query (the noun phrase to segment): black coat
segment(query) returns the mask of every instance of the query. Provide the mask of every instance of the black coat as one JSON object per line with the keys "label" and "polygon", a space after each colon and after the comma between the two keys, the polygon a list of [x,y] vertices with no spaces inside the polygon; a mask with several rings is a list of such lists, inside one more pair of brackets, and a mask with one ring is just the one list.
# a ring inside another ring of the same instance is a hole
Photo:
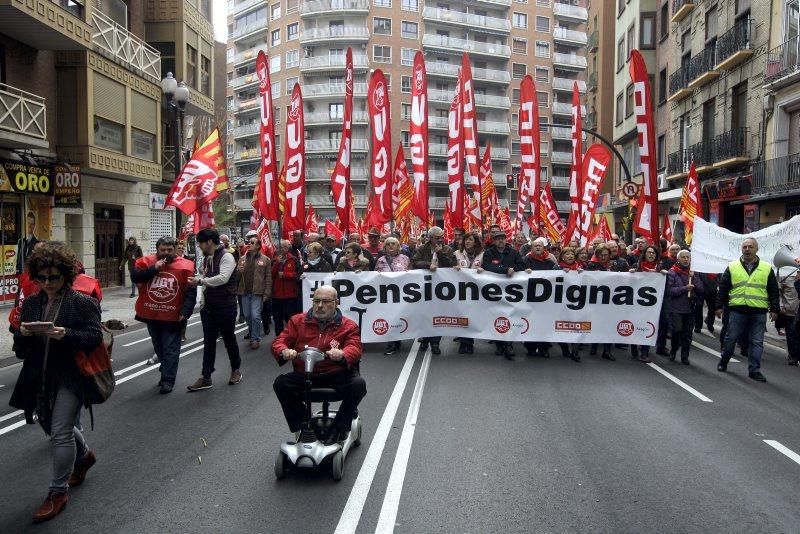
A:
{"label": "black coat", "polygon": [[501,274],[506,274],[509,269],[513,269],[516,271],[524,271],[526,267],[520,254],[510,245],[506,244],[502,252],[498,251],[495,246],[486,248],[483,255],[482,266],[484,270]]}

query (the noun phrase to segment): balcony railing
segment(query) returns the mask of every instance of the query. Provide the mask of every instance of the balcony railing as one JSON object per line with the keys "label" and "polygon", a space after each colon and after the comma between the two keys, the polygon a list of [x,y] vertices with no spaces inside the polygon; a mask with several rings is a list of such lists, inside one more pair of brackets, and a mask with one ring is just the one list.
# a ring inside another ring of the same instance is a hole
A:
{"label": "balcony railing", "polygon": [[328,28],[313,28],[303,30],[300,34],[300,42],[314,41],[347,39],[358,40],[369,40],[369,32],[367,28],[362,26],[332,26]]}
{"label": "balcony railing", "polygon": [[597,74],[598,73],[594,72],[589,75],[589,76],[586,84],[589,91],[593,91],[596,90],[598,85]]}
{"label": "balcony railing", "polygon": [[321,13],[351,11],[368,11],[370,6],[369,0],[313,0],[301,2],[301,6],[300,11],[302,15]]}
{"label": "balcony railing", "polygon": [[728,131],[716,137],[714,141],[714,167],[718,168],[741,164],[749,161],[748,142],[747,144],[748,132],[748,128],[744,127]]}
{"label": "balcony railing", "polygon": [[595,30],[589,35],[587,43],[587,47],[588,51],[593,52],[597,50],[599,45],[599,34],[597,30]]}
{"label": "balcony railing", "polygon": [[259,81],[258,75],[255,72],[247,75],[240,76],[231,80],[228,86],[235,89],[242,87],[252,84],[257,84]]}
{"label": "balcony railing", "polygon": [[571,127],[552,127],[551,134],[552,139],[565,140],[571,140],[572,136],[572,131]]}
{"label": "balcony railing", "polygon": [[8,132],[45,141],[47,135],[46,126],[46,99],[5,84],[0,84],[0,131]]}
{"label": "balcony railing", "polygon": [[739,20],[717,40],[717,64],[715,68],[729,70],[748,59],[752,56],[754,52],[751,41],[752,21],[749,17]]}
{"label": "balcony railing", "polygon": [[263,4],[263,0],[245,0],[237,3],[233,7],[233,15],[235,16],[239,14],[239,13],[257,5]]}
{"label": "balcony railing", "polygon": [[587,114],[583,122],[583,128],[590,130],[594,130],[598,127],[597,120],[597,113],[594,111]]}
{"label": "balcony railing", "polygon": [[698,0],[672,0],[672,13],[671,22],[676,23],[682,21],[694,8],[698,2]]}
{"label": "balcony railing", "polygon": [[774,88],[779,88],[776,86],[782,86],[784,81],[790,81],[796,74],[800,73],[800,40],[800,36],[792,38],[775,48],[769,51],[767,55],[764,82],[765,85],[770,85]]}
{"label": "balcony railing", "polygon": [[571,207],[570,201],[566,200],[568,201],[555,201],[556,210],[560,213],[567,213],[570,211]]}
{"label": "balcony railing", "polygon": [[554,66],[565,66],[567,67],[581,70],[587,68],[587,61],[586,57],[573,54],[556,53],[553,53],[553,62]]}
{"label": "balcony railing", "polygon": [[585,8],[559,2],[555,2],[553,5],[553,11],[555,18],[559,18],[572,21],[585,22],[588,20],[588,10]]}
{"label": "balcony railing", "polygon": [[569,164],[568,165],[572,163],[572,153],[563,151],[553,151],[550,156],[552,163]]}
{"label": "balcony railing", "polygon": [[[475,94],[475,102],[477,106],[486,107],[506,108],[510,107],[510,99],[506,96]],[[434,89],[428,89],[428,97],[430,101],[437,102],[443,102],[450,103],[454,95],[454,91],[449,91]]]}
{"label": "balcony railing", "polygon": [[159,51],[154,48],[102,13],[97,10],[92,10],[92,39],[94,50],[130,70],[157,83],[161,81],[161,57]]}
{"label": "balcony railing", "polygon": [[[305,113],[304,118],[306,125],[317,124],[342,124],[343,117],[332,116],[328,111],[323,111],[321,112],[317,112]],[[368,114],[364,111],[354,111],[352,117],[352,123],[364,123],[368,122]]]}
{"label": "balcony railing", "polygon": [[[552,111],[554,114],[567,115],[571,115],[572,111],[572,104],[563,102],[552,102]],[[586,115],[586,106],[581,104],[581,115],[584,116]]]}
{"label": "balcony railing", "polygon": [[511,50],[508,45],[488,43],[433,34],[426,34],[423,38],[423,45],[425,46],[451,49],[460,52],[465,51],[493,56],[511,57]]}
{"label": "balcony railing", "polygon": [[570,182],[570,176],[552,176],[550,182],[551,188],[558,188],[562,189],[565,188],[569,188]]}
{"label": "balcony railing", "polygon": [[693,89],[703,86],[719,76],[719,72],[715,70],[716,62],[716,48],[712,47],[706,47],[703,51],[692,57],[689,63],[689,73],[688,77],[689,81],[688,88]]}
{"label": "balcony railing", "polygon": [[475,27],[506,32],[510,32],[511,28],[511,24],[509,20],[504,18],[499,18],[443,9],[432,7],[425,7],[423,11],[423,18],[433,19],[438,21],[455,23]]}
{"label": "balcony railing", "polygon": [[[306,140],[305,145],[307,152],[329,152],[333,153],[338,152],[339,146],[339,141],[335,139],[323,139],[319,140]],[[359,139],[353,138],[351,146],[351,151],[358,152],[366,152],[369,148],[369,142],[365,139]]]}
{"label": "balcony railing", "polygon": [[669,101],[679,101],[692,93],[692,90],[688,88],[689,80],[689,70],[688,65],[678,69],[669,76]]}
{"label": "balcony railing", "polygon": [[757,162],[753,164],[753,193],[757,194],[784,191],[796,191],[800,186],[800,153]]}
{"label": "balcony railing", "polygon": [[587,44],[588,40],[586,32],[582,31],[571,30],[563,27],[554,27],[553,34],[554,40],[557,41],[568,44],[573,44],[579,46],[584,46]]}
{"label": "balcony railing", "polygon": [[267,29],[268,19],[266,15],[246,24],[235,27],[231,35],[234,40],[241,37],[261,30],[266,31]]}
{"label": "balcony railing", "polygon": [[258,135],[260,132],[260,123],[253,123],[236,127],[233,129],[233,133],[234,137],[241,137],[253,135]]}
{"label": "balcony railing", "polygon": [[[511,81],[510,72],[501,70],[477,68],[472,68],[473,79],[478,80],[506,83]],[[431,61],[426,63],[426,69],[428,74],[438,74],[456,77],[461,65]]]}
{"label": "balcony railing", "polygon": [[[340,56],[307,57],[301,59],[300,66],[301,70],[305,70],[312,69],[316,70],[333,69],[343,69],[345,66],[345,56]],[[369,62],[366,55],[353,55],[353,65],[354,69],[363,69],[368,68]]]}
{"label": "balcony railing", "polygon": [[235,55],[233,59],[234,64],[242,63],[248,61],[253,61],[257,58],[258,52],[263,50],[266,54],[268,50],[268,45],[262,44],[253,48],[246,50]]}
{"label": "balcony railing", "polygon": [[477,128],[478,126],[478,132],[482,134],[486,133],[499,134],[510,134],[510,127],[509,123],[505,122],[497,121],[478,121]]}
{"label": "balcony railing", "polygon": [[252,148],[250,149],[238,150],[234,155],[234,161],[241,161],[255,159],[260,159],[260,148]]}
{"label": "balcony railing", "polygon": [[577,81],[579,92],[583,94],[587,89],[587,83],[582,80],[576,80],[556,77],[552,79],[552,86],[554,90],[558,90],[563,91],[570,92],[573,90],[573,86]]}
{"label": "balcony railing", "polygon": [[[329,168],[321,167],[310,167],[306,169],[306,178],[316,180],[330,180],[333,170],[333,165]],[[365,167],[357,166],[351,166],[350,173],[351,179],[362,180],[369,178],[369,173]]]}
{"label": "balcony railing", "polygon": [[[345,94],[345,83],[322,83],[320,84],[302,85],[303,98],[324,97],[331,96],[338,97],[343,99]],[[367,83],[355,83],[353,87],[354,96],[366,96],[367,88]]]}

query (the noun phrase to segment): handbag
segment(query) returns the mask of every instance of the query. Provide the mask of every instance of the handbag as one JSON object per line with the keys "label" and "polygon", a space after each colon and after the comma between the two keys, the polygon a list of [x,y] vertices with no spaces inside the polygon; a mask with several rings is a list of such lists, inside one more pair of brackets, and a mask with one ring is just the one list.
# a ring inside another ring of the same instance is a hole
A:
{"label": "handbag", "polygon": [[84,405],[102,404],[110,397],[115,387],[115,379],[111,363],[111,353],[113,346],[113,334],[102,324],[103,331],[103,339],[99,345],[91,351],[77,351],[76,356],[76,362],[79,369]]}

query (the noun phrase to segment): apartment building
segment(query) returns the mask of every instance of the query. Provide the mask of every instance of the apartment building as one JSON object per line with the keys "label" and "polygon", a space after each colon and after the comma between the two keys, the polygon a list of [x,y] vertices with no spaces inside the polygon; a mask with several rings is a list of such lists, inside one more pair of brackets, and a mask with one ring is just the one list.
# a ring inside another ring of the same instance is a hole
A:
{"label": "apartment building", "polygon": [[682,186],[692,160],[698,171],[706,216],[713,222],[735,232],[748,232],[759,225],[760,217],[755,203],[751,199],[753,184],[753,162],[763,158],[767,131],[764,127],[765,68],[771,28],[771,3],[746,0],[708,1],[672,0],[672,29],[674,54],[669,70],[670,134],[668,141],[667,179],[673,187]]}
{"label": "apartment building", "polygon": [[[491,142],[494,178],[503,203],[515,203],[515,182],[506,178],[519,172],[520,160],[518,129],[519,82],[528,72],[536,79],[542,123],[569,124],[570,92],[576,79],[585,93],[587,11],[578,0],[565,3],[548,0],[481,0],[422,2],[415,0],[247,0],[228,2],[229,45],[228,52],[228,129],[232,134],[227,147],[234,182],[247,184],[236,193],[237,220],[243,229],[249,222],[251,197],[259,166],[257,80],[254,63],[258,50],[269,51],[279,159],[283,153],[283,132],[290,91],[297,81],[302,84],[305,112],[307,168],[307,202],[314,205],[321,218],[334,218],[329,183],[340,141],[344,94],[344,54],[348,46],[353,49],[355,82],[352,177],[357,213],[363,213],[369,196],[369,130],[366,112],[367,78],[374,69],[384,70],[390,89],[393,145],[408,145],[411,108],[411,68],[416,50],[425,52],[428,77],[430,152],[430,205],[438,217],[442,211],[447,193],[446,153],[447,141],[446,116],[454,90],[462,52],[469,52],[472,62],[480,146]],[[568,171],[569,138],[561,128],[542,127],[543,176],[560,178],[553,183],[562,212],[568,211],[567,184],[563,180]]]}

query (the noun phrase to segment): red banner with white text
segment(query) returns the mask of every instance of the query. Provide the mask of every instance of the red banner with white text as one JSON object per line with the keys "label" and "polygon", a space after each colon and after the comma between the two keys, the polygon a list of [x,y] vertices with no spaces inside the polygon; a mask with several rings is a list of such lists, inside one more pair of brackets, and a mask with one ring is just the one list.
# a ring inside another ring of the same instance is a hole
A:
{"label": "red banner with white text", "polygon": [[410,143],[409,147],[411,155],[414,197],[412,205],[412,213],[424,221],[429,210],[428,191],[429,169],[429,160],[428,149],[429,145],[428,122],[427,76],[423,52],[417,51],[414,57],[412,83],[412,95],[410,125]]}
{"label": "red banner with white text", "polygon": [[346,232],[353,222],[350,218],[352,196],[351,189],[351,155],[352,133],[353,87],[353,70],[352,49],[348,48],[346,54],[345,81],[345,92],[344,113],[342,131],[337,159],[331,179],[331,189],[336,212],[341,224],[342,231]]}
{"label": "red banner with white text", "polygon": [[580,242],[582,238],[581,231],[582,226],[581,215],[582,196],[585,178],[581,174],[583,166],[582,137],[582,120],[579,89],[576,81],[573,85],[572,106],[571,110],[572,116],[572,160],[570,174],[570,184],[569,188],[570,198],[570,214],[567,226],[567,231],[564,237],[565,241],[577,240]]}
{"label": "red banner with white text", "polygon": [[539,216],[540,222],[552,242],[556,243],[561,241],[566,230],[566,228],[556,208],[555,202],[552,195],[550,184],[548,183],[542,190],[540,195]]}
{"label": "red banner with white text", "polygon": [[304,114],[301,89],[299,84],[296,84],[292,92],[286,127],[285,180],[285,194],[283,214],[284,234],[297,230],[303,230],[305,226],[305,155]]}
{"label": "red banner with white text", "polygon": [[260,158],[261,156],[259,179],[256,187],[257,209],[260,214],[267,219],[276,221],[280,219],[280,209],[277,201],[278,193],[278,175],[272,98],[268,59],[264,51],[259,51],[256,64],[256,70],[259,81],[260,130]]}
{"label": "red banner with white text", "polygon": [[603,181],[611,161],[611,153],[604,145],[597,143],[590,146],[583,158],[582,174],[584,185],[581,198],[580,223],[578,231],[580,238],[580,246],[586,246],[591,231]]}
{"label": "red banner with white text", "polygon": [[448,183],[448,199],[449,221],[455,226],[463,226],[465,202],[464,165],[464,147],[462,114],[463,110],[461,84],[457,82],[454,96],[452,100],[448,114],[448,144],[447,161]]}
{"label": "red banner with white text", "polygon": [[379,69],[374,71],[370,77],[368,86],[367,97],[372,144],[371,184],[372,188],[370,201],[371,205],[369,225],[379,226],[392,220],[392,206],[390,177],[391,169],[391,149],[390,106],[388,89],[383,71]]}
{"label": "red banner with white text", "polygon": [[524,196],[521,188],[519,192],[520,202],[523,206],[522,211],[518,210],[517,219],[521,221],[529,204],[535,219],[538,217],[538,202],[540,195],[541,162],[540,157],[540,137],[538,103],[535,84],[531,75],[527,75],[521,80],[520,89],[519,130],[521,158],[521,175],[525,184]]}
{"label": "red banner with white text", "polygon": [[630,55],[630,62],[629,71],[633,85],[634,97],[634,110],[637,125],[639,153],[641,164],[641,171],[643,175],[642,188],[637,205],[637,212],[633,228],[635,232],[646,238],[656,241],[659,237],[658,190],[656,167],[656,152],[654,128],[654,117],[652,91],[646,64],[639,50],[633,49]]}
{"label": "red banner with white text", "polygon": [[466,162],[466,168],[469,179],[469,184],[474,191],[480,194],[479,169],[478,161],[479,153],[479,141],[478,136],[474,86],[471,65],[468,54],[464,52],[462,56],[461,77],[461,82],[462,122],[463,122],[462,131],[464,158]]}

